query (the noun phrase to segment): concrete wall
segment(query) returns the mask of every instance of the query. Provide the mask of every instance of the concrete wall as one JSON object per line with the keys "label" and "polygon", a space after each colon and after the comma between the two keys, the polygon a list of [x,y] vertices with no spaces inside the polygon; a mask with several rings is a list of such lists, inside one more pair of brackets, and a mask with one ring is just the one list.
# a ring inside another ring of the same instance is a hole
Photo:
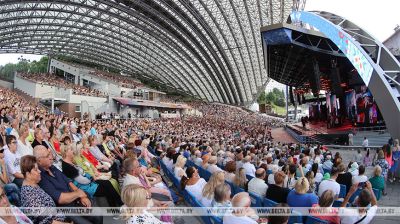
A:
{"label": "concrete wall", "polygon": [[7,80],[1,80],[0,78],[0,86],[8,89],[14,89],[14,85],[13,82],[5,81]]}

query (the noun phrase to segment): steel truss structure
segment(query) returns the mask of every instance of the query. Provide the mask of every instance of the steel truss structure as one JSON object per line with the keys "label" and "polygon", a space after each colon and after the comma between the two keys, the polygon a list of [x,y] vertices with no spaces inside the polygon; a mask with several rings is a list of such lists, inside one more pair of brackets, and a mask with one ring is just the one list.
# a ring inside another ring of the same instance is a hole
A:
{"label": "steel truss structure", "polygon": [[260,27],[285,21],[292,9],[293,2],[289,0],[124,0],[60,0],[56,1],[32,0],[1,0],[0,5],[0,53],[28,53],[54,56],[61,55],[71,56],[83,60],[119,69],[128,73],[140,75],[148,79],[165,84],[170,87],[212,102],[219,102],[238,105],[245,105],[252,102],[257,94],[269,81],[263,61],[261,37],[259,31]]}

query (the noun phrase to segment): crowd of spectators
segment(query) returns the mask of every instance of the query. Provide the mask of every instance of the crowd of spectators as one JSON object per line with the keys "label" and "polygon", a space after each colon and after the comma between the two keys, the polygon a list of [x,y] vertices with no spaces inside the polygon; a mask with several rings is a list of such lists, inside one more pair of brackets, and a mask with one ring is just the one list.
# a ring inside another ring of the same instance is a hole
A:
{"label": "crowd of spectators", "polygon": [[68,89],[72,89],[73,94],[78,95],[92,96],[99,97],[104,97],[108,96],[104,93],[98,90],[93,88],[89,88],[85,86],[75,84],[53,74],[41,73],[18,73],[20,77],[40,84],[59,87],[60,88]]}
{"label": "crowd of spectators", "polygon": [[[281,120],[263,116],[230,106],[194,102],[192,106],[201,111],[204,116],[187,116],[177,119],[82,120],[62,115],[50,114],[41,108],[26,101],[8,89],[0,89],[0,143],[3,147],[0,151],[0,191],[4,196],[0,201],[2,207],[13,207],[14,216],[0,216],[0,223],[102,223],[102,217],[92,216],[71,216],[60,214],[41,216],[24,215],[17,207],[91,207],[97,197],[104,197],[109,207],[137,207],[143,210],[138,213],[123,213],[127,223],[164,223],[179,222],[179,218],[166,215],[157,218],[149,212],[148,208],[173,206],[183,200],[171,186],[158,165],[157,157],[180,179],[181,187],[178,191],[185,189],[206,207],[245,208],[245,212],[239,214],[229,210],[221,216],[225,223],[262,223],[277,220],[281,223],[287,222],[287,217],[261,217],[251,207],[250,192],[275,201],[281,207],[331,207],[340,197],[340,185],[347,186],[339,206],[345,207],[350,201],[357,209],[342,208],[347,215],[338,217],[338,210],[331,209],[330,216],[315,214],[321,219],[334,223],[370,223],[377,211],[377,201],[373,189],[385,190],[385,179],[390,167],[387,159],[389,150],[379,151],[376,159],[372,161],[375,166],[374,176],[369,179],[365,175],[365,164],[361,161],[344,164],[340,154],[333,154],[323,146],[275,142],[271,135],[271,128],[284,125]],[[199,166],[212,174],[207,181],[199,175]],[[231,186],[242,188],[245,192],[237,193],[231,197]],[[356,190],[360,193],[357,199],[349,200]],[[395,145],[388,148],[398,151],[398,141],[394,140]],[[397,174],[397,167],[392,173],[392,180]],[[190,160],[196,166],[188,166]]]}
{"label": "crowd of spectators", "polygon": [[97,70],[89,72],[90,75],[96,76],[113,82],[117,83],[123,87],[133,89],[135,89],[139,87],[143,87],[144,85],[139,81],[130,77],[125,76],[121,76],[121,75],[108,72],[104,71]]}

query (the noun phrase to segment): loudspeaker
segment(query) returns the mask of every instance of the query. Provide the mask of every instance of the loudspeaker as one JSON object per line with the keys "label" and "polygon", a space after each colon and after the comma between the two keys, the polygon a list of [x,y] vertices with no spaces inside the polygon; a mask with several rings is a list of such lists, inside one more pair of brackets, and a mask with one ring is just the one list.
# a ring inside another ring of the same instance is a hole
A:
{"label": "loudspeaker", "polygon": [[295,105],[294,95],[293,94],[293,89],[291,85],[289,88],[289,92],[290,102],[293,104],[291,105]]}
{"label": "loudspeaker", "polygon": [[319,93],[321,88],[320,79],[320,74],[319,65],[317,60],[314,56],[312,60],[313,68],[313,72],[311,73],[309,73],[309,81],[312,92],[315,98],[316,97],[320,94]]}
{"label": "loudspeaker", "polygon": [[340,73],[339,68],[335,67],[336,68],[331,68],[329,77],[331,81],[331,90],[332,94],[334,94],[338,97],[344,96],[343,95],[343,90],[340,85],[341,83]]}

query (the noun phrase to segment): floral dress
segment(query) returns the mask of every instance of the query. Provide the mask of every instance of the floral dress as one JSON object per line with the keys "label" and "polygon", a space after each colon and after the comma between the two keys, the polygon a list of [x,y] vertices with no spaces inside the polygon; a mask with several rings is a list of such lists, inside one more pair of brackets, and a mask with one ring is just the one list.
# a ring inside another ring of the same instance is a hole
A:
{"label": "floral dress", "polygon": [[131,216],[126,222],[126,224],[163,224],[167,224],[171,222],[165,222],[161,221],[152,214],[146,211],[145,210],[142,214],[138,215]]}
{"label": "floral dress", "polygon": [[387,174],[390,167],[389,166],[388,162],[384,159],[379,159],[375,162],[375,166],[376,165],[380,166],[382,170],[382,174],[381,174],[385,179],[387,176]]}
{"label": "floral dress", "polygon": [[[54,208],[54,210],[56,206],[54,201],[53,200],[43,189],[39,187],[35,187],[27,185],[23,185],[21,188],[21,199],[22,207],[39,207]],[[62,221],[64,221],[65,217],[63,216],[51,216],[46,215],[42,216],[30,216],[29,218],[36,224],[49,224],[53,222],[53,220]]]}

